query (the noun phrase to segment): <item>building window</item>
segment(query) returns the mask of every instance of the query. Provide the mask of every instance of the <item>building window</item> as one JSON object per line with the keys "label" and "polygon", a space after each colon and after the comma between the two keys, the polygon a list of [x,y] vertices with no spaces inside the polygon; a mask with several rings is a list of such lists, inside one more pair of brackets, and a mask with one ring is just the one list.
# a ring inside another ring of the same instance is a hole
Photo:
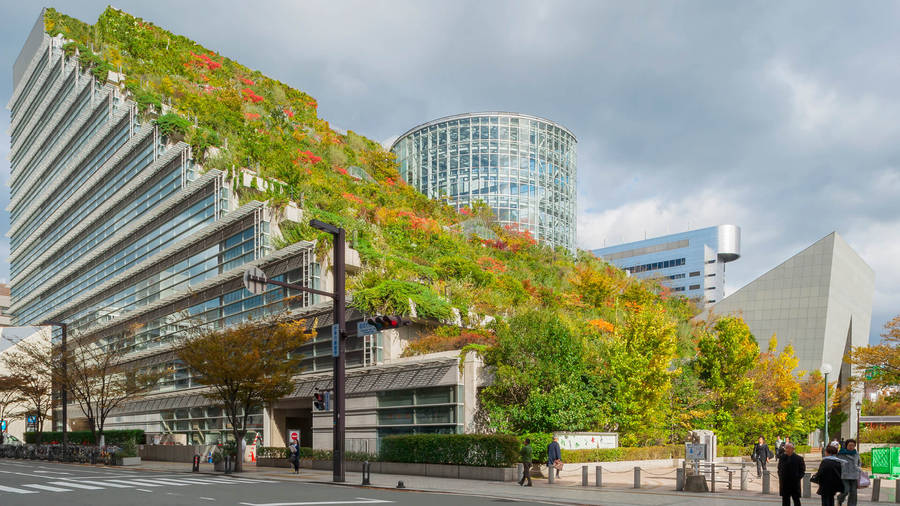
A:
{"label": "building window", "polygon": [[714,286],[710,286],[705,288],[707,289],[705,290],[715,290],[716,287]]}
{"label": "building window", "polygon": [[712,274],[707,274],[706,277],[715,277],[715,273],[710,273]]}
{"label": "building window", "polygon": [[689,289],[692,290],[696,290],[700,289],[700,285],[698,284],[694,284],[696,285],[690,285]]}
{"label": "building window", "polygon": [[697,277],[701,275],[700,271],[694,271],[690,273],[691,278],[692,277]]}
{"label": "building window", "polygon": [[712,264],[716,262],[716,260],[714,259],[710,260],[708,260],[704,263],[708,264]]}
{"label": "building window", "polygon": [[681,292],[685,291],[685,287],[684,286],[680,286],[678,287],[674,287],[673,290],[675,292]]}
{"label": "building window", "polygon": [[631,273],[637,273],[650,271],[674,267],[685,265],[685,258],[680,258],[678,259],[673,259],[659,262],[655,262],[641,265],[626,267],[624,269]]}

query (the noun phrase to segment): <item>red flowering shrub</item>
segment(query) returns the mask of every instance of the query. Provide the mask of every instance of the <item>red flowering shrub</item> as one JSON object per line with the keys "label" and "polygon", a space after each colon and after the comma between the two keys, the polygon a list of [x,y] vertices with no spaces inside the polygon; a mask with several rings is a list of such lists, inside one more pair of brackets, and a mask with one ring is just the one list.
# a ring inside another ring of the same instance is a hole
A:
{"label": "red flowering shrub", "polygon": [[256,113],[245,113],[245,118],[249,120],[256,120],[260,119],[261,115]]}
{"label": "red flowering shrub", "polygon": [[477,259],[477,263],[485,270],[490,271],[496,273],[502,273],[506,271],[506,266],[501,262],[491,257],[487,256],[483,256]]}
{"label": "red flowering shrub", "polygon": [[294,164],[316,164],[322,160],[322,157],[316,156],[312,152],[308,151],[302,151],[298,149],[298,158],[294,160]]}
{"label": "red flowering shrub", "polygon": [[315,100],[311,100],[306,103],[306,104],[314,109],[317,108],[317,103]]}
{"label": "red flowering shrub", "polygon": [[245,100],[248,100],[256,103],[260,102],[264,100],[264,98],[255,94],[253,90],[249,88],[244,88],[246,89],[241,90],[242,95],[243,95]]}
{"label": "red flowering shrub", "polygon": [[472,214],[472,212],[470,208],[466,207],[461,207],[463,208],[459,208],[458,211],[460,214],[468,216]]}
{"label": "red flowering shrub", "polygon": [[246,85],[250,86],[255,84],[253,80],[247,78],[241,77],[240,80],[242,82]]}
{"label": "red flowering shrub", "polygon": [[384,182],[390,186],[395,186],[396,184],[396,183],[393,178],[389,177],[387,177]]}
{"label": "red flowering shrub", "polygon": [[345,192],[341,195],[347,200],[358,204],[362,204],[363,202],[361,198],[355,195],[350,193]]}
{"label": "red flowering shrub", "polygon": [[614,332],[615,328],[613,324],[605,320],[599,318],[597,319],[591,320],[590,319],[588,323],[595,329],[601,332],[610,333]]}
{"label": "red flowering shrub", "polygon": [[290,109],[284,108],[283,111],[285,115],[289,118],[293,118],[294,116],[294,114]]}
{"label": "red flowering shrub", "polygon": [[[212,71],[222,67],[222,64],[212,59],[207,54],[197,54],[190,52],[192,58],[190,61],[183,64],[186,68],[201,68],[205,67]],[[214,54],[210,53],[212,56],[216,56]]]}

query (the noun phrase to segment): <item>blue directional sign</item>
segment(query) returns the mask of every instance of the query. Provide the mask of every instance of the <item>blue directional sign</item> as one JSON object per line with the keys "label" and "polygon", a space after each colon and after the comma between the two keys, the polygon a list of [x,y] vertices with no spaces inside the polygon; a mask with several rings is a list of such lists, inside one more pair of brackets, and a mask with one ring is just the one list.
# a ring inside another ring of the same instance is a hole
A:
{"label": "blue directional sign", "polygon": [[333,357],[338,357],[339,353],[340,333],[338,324],[332,324],[332,347]]}
{"label": "blue directional sign", "polygon": [[359,336],[376,334],[378,331],[375,326],[365,322],[360,321],[357,325],[357,335]]}
{"label": "blue directional sign", "polygon": [[7,421],[5,420],[0,420],[0,431],[5,431],[7,427]]}
{"label": "blue directional sign", "polygon": [[36,423],[36,416],[34,415],[28,415],[27,418],[27,423],[32,424]]}

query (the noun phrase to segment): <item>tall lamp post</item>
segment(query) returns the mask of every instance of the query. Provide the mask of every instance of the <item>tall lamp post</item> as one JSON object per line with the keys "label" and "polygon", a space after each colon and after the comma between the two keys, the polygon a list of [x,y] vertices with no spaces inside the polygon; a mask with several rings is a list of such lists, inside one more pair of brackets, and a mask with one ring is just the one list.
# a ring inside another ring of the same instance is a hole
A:
{"label": "tall lamp post", "polygon": [[861,434],[860,430],[861,424],[861,411],[862,403],[859,399],[856,403],[857,417],[857,449],[861,443]]}
{"label": "tall lamp post", "polygon": [[824,441],[823,450],[830,442],[830,437],[828,429],[828,418],[829,414],[828,405],[828,376],[832,371],[832,366],[827,363],[822,363],[821,370],[824,376],[824,383],[825,387],[824,394],[824,413],[825,417],[824,428],[825,433],[824,436]]}

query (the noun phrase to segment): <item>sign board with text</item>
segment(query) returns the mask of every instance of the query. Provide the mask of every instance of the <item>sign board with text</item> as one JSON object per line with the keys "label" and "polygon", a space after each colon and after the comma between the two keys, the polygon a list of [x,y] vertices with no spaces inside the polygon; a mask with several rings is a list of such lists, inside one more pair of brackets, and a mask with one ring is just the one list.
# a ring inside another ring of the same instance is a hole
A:
{"label": "sign board with text", "polygon": [[618,447],[618,433],[582,432],[575,432],[573,433],[554,433],[558,436],[561,449],[573,450],[582,449],[615,448]]}
{"label": "sign board with text", "polygon": [[685,460],[697,460],[699,461],[706,460],[707,446],[704,444],[697,444],[685,443]]}
{"label": "sign board with text", "polygon": [[332,357],[338,357],[339,355],[340,333],[338,324],[332,324]]}

